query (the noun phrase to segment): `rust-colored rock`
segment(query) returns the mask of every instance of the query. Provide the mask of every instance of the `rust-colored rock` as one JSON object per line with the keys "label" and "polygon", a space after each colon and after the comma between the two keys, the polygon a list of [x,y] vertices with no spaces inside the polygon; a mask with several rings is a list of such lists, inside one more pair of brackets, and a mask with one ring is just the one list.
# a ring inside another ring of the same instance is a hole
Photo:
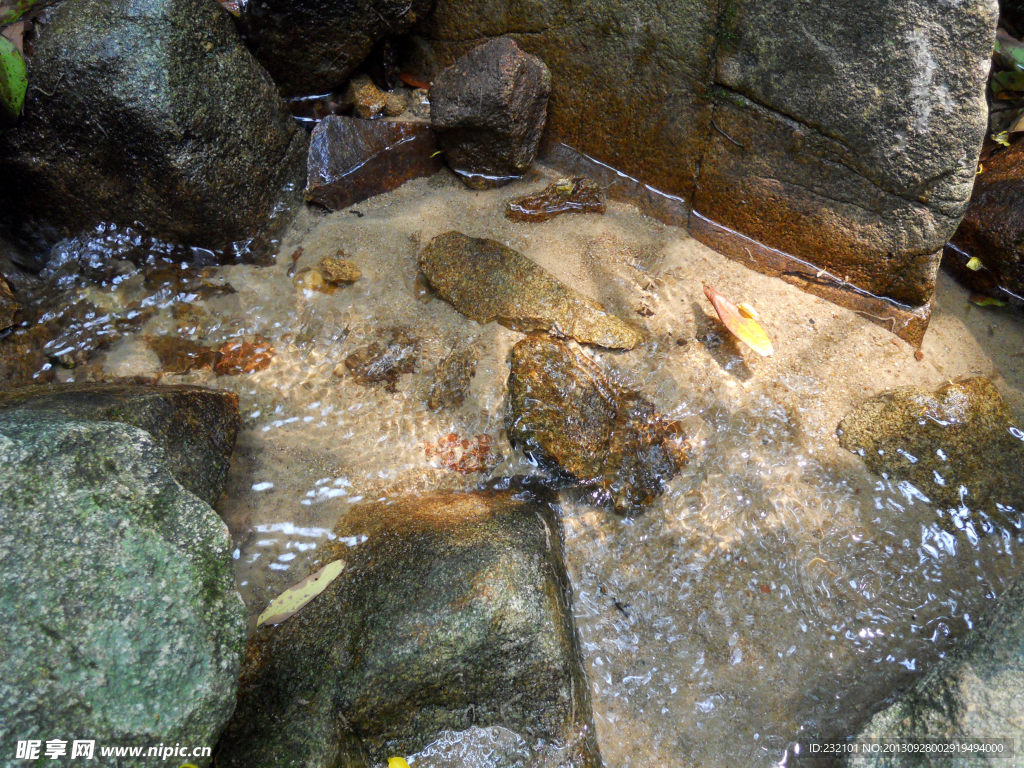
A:
{"label": "rust-colored rock", "polygon": [[345,368],[356,381],[365,386],[383,384],[386,391],[394,393],[401,375],[415,371],[419,358],[420,340],[401,327],[388,330],[384,343],[375,341],[347,356],[345,360]]}
{"label": "rust-colored rock", "polygon": [[593,213],[604,214],[606,207],[600,188],[594,181],[579,177],[555,181],[539,193],[515,198],[506,204],[505,216],[513,221],[542,222],[564,213]]}
{"label": "rust-colored rock", "polygon": [[456,433],[451,433],[425,446],[425,452],[428,458],[436,458],[444,468],[463,474],[486,472],[494,468],[498,463],[500,458],[493,450],[493,438],[485,433],[472,438],[460,438]]}
{"label": "rust-colored rock", "polygon": [[319,264],[319,268],[326,282],[333,285],[352,283],[361,278],[361,272],[356,264],[346,259],[331,257],[325,257]]}
{"label": "rust-colored rock", "polygon": [[421,123],[372,120],[332,116],[322,120],[313,133],[308,158],[307,200],[334,210],[344,208],[373,196],[393,190],[409,180],[434,174],[444,166],[439,156],[433,156],[438,150],[430,127]]}
{"label": "rust-colored rock", "polygon": [[372,119],[379,117],[383,114],[387,105],[385,95],[373,82],[368,76],[364,75],[352,79],[349,85],[346,96],[346,100],[352,103],[355,113],[359,118]]}
{"label": "rust-colored rock", "polygon": [[215,372],[220,375],[237,375],[250,373],[263,370],[269,366],[275,354],[275,349],[265,340],[258,337],[252,342],[245,340],[235,340],[226,344],[218,350],[218,359],[214,366]]}

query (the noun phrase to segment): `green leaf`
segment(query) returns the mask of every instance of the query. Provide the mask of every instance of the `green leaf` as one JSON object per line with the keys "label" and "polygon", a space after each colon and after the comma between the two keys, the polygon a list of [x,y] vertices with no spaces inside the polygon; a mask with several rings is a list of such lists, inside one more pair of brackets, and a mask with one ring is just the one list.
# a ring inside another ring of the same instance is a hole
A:
{"label": "green leaf", "polygon": [[1024,71],[1014,71],[1006,70],[995,74],[992,79],[996,83],[1004,89],[1014,91],[1024,91]]}
{"label": "green leaf", "polygon": [[989,306],[1002,307],[1007,305],[1007,301],[1000,300],[992,297],[977,295],[972,295],[968,298],[970,302],[978,306]]}
{"label": "green leaf", "polygon": [[1015,65],[1024,69],[1024,43],[1014,38],[1000,30],[997,34],[997,38],[995,46],[995,51],[1003,56],[1005,60],[1012,60]]}
{"label": "green leaf", "polygon": [[0,36],[0,124],[13,127],[20,115],[27,88],[27,71],[24,59],[14,44],[5,37]]}
{"label": "green leaf", "polygon": [[967,268],[973,271],[978,271],[982,269],[984,265],[978,257],[971,257],[966,264]]}
{"label": "green leaf", "polygon": [[293,586],[274,599],[260,616],[257,623],[257,627],[266,624],[279,624],[292,616],[318,595],[341,574],[345,567],[345,561],[337,560],[320,569]]}
{"label": "green leaf", "polygon": [[0,0],[0,26],[10,24],[16,21],[34,5],[37,0]]}

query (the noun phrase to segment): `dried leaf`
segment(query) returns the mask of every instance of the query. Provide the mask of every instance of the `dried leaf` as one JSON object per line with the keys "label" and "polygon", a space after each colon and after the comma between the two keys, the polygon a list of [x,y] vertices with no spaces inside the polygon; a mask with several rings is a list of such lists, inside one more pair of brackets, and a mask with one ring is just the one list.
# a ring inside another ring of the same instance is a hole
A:
{"label": "dried leaf", "polygon": [[978,306],[991,306],[1002,307],[1007,305],[1007,302],[1002,300],[991,297],[973,294],[968,297],[970,302]]}
{"label": "dried leaf", "polygon": [[410,768],[409,764],[404,758],[398,757],[388,758],[388,768]]}
{"label": "dried leaf", "polygon": [[749,303],[743,302],[738,305],[739,313],[746,318],[754,320],[758,320],[758,315],[752,306]]}
{"label": "dried leaf", "polygon": [[992,140],[998,144],[1008,147],[1010,144],[1008,133],[1005,131],[991,135]]}
{"label": "dried leaf", "polygon": [[966,264],[967,268],[973,271],[978,271],[983,269],[984,265],[978,257],[971,257]]}
{"label": "dried leaf", "polygon": [[274,599],[264,612],[260,615],[256,627],[266,624],[279,624],[292,616],[318,595],[341,574],[345,567],[345,560],[336,560],[320,569],[293,586]]}
{"label": "dried leaf", "polygon": [[1017,111],[1016,115],[1013,119],[1007,131],[1009,134],[1015,133],[1024,132],[1024,109]]}
{"label": "dried leaf", "polygon": [[767,335],[755,320],[744,316],[736,305],[724,297],[713,287],[705,285],[704,292],[715,308],[719,317],[728,330],[762,356],[769,356],[773,354],[773,347]]}

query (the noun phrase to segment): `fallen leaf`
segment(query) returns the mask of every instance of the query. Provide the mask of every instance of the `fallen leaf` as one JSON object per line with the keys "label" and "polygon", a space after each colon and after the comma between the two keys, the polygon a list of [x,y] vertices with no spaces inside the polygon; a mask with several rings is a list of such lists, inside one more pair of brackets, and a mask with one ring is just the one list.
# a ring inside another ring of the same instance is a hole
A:
{"label": "fallen leaf", "polygon": [[719,317],[728,330],[761,356],[770,356],[774,351],[770,340],[767,335],[755,320],[744,316],[736,305],[727,299],[711,286],[704,285],[704,293],[714,306]]}
{"label": "fallen leaf", "polygon": [[409,764],[404,758],[398,757],[388,758],[388,768],[410,768]]}
{"label": "fallen leaf", "polygon": [[758,316],[755,310],[749,303],[743,302],[738,305],[738,309],[741,315],[742,315],[746,318],[757,320]]}
{"label": "fallen leaf", "polygon": [[27,70],[25,61],[18,49],[17,45],[6,37],[0,35],[0,126],[5,125],[12,126],[19,118],[27,89]]}
{"label": "fallen leaf", "polygon": [[1008,147],[1010,144],[1008,133],[1005,131],[992,135],[992,140],[998,144]]}
{"label": "fallen leaf", "polygon": [[971,257],[966,264],[967,268],[973,271],[978,271],[982,269],[984,265],[978,257]]}
{"label": "fallen leaf", "polygon": [[276,598],[272,602],[260,616],[257,623],[257,627],[266,624],[277,625],[291,617],[318,595],[341,574],[345,567],[345,560],[336,560],[320,569],[288,589]]}
{"label": "fallen leaf", "polygon": [[1007,305],[1007,302],[993,297],[972,294],[969,298],[970,302],[978,306],[991,306],[1002,307]]}

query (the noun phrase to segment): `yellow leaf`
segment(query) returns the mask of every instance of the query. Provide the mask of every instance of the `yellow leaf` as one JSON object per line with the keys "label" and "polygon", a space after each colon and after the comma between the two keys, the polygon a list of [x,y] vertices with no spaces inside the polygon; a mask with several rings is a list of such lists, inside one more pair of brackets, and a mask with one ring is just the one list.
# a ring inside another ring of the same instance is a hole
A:
{"label": "yellow leaf", "polygon": [[728,330],[762,356],[769,356],[773,354],[773,347],[767,335],[755,320],[744,316],[738,307],[723,296],[713,287],[705,285],[704,292],[715,308],[718,315]]}
{"label": "yellow leaf", "polygon": [[991,297],[972,294],[969,298],[970,302],[978,306],[991,306],[1002,307],[1007,305],[1006,301],[1001,300]]}
{"label": "yellow leaf", "polygon": [[755,310],[749,303],[743,302],[738,305],[738,310],[741,315],[746,318],[757,320],[758,316]]}
{"label": "yellow leaf", "polygon": [[327,586],[337,578],[344,569],[346,563],[342,560],[336,560],[320,569],[293,586],[274,599],[258,619],[257,627],[266,623],[274,625],[279,624],[292,616],[307,604],[315,597],[325,590]]}
{"label": "yellow leaf", "polygon": [[388,758],[388,768],[410,768],[409,764],[404,758],[398,757]]}
{"label": "yellow leaf", "polygon": [[981,270],[984,266],[979,258],[975,257],[971,257],[966,264],[967,268],[973,271],[977,271]]}
{"label": "yellow leaf", "polygon": [[1003,146],[1010,146],[1009,136],[1007,130],[999,133],[993,134],[991,137],[993,141]]}

